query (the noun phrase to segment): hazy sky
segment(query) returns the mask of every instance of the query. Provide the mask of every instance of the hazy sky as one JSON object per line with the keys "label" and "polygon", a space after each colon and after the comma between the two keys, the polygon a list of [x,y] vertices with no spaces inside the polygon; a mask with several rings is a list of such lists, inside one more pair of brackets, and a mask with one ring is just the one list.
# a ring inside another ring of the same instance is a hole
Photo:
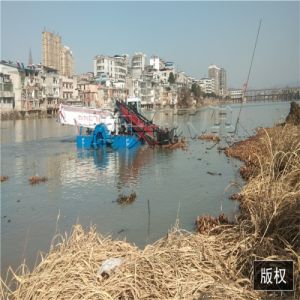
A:
{"label": "hazy sky", "polygon": [[34,63],[41,63],[41,41],[43,28],[61,34],[63,44],[69,46],[74,53],[76,73],[92,71],[92,59],[97,54],[113,55],[126,53],[130,55],[138,51],[146,53],[148,60],[151,55],[156,54],[169,61],[174,61],[179,69],[198,79],[206,75],[208,65],[213,63],[226,69],[229,87],[241,87],[247,75],[260,18],[263,20],[249,85],[255,88],[272,87],[277,85],[300,84],[299,67],[300,56],[299,41],[299,2],[170,2],[82,2],[5,2],[1,1],[1,58],[7,60],[16,60],[28,64],[29,48],[31,47]]}

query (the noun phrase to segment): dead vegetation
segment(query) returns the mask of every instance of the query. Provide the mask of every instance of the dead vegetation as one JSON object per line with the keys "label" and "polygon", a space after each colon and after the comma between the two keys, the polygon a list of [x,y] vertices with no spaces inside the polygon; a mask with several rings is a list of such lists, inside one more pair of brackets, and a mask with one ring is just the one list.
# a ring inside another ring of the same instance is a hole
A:
{"label": "dead vegetation", "polygon": [[3,182],[8,180],[10,178],[7,176],[0,176],[0,182]]}
{"label": "dead vegetation", "polygon": [[203,134],[199,136],[198,139],[204,140],[211,141],[219,142],[220,141],[220,137],[218,135],[212,134]]}
{"label": "dead vegetation", "polygon": [[128,195],[124,195],[124,194],[119,195],[116,201],[118,204],[123,205],[127,205],[133,203],[136,199],[137,196],[135,192],[133,192]]}
{"label": "dead vegetation", "polygon": [[179,149],[186,150],[188,146],[188,145],[185,139],[184,138],[180,138],[182,139],[174,143],[172,143],[165,145],[161,146],[165,149],[171,149],[169,150]]}
{"label": "dead vegetation", "polygon": [[214,228],[220,225],[230,224],[229,223],[229,221],[227,217],[223,214],[222,214],[217,217],[209,216],[211,215],[198,216],[195,222],[196,230],[199,233],[203,233],[201,234],[208,233]]}
{"label": "dead vegetation", "polygon": [[292,259],[296,264],[295,278],[297,287],[296,292],[298,298],[300,293],[299,289],[300,235],[299,225],[300,215],[300,126],[287,124],[267,129],[258,130],[257,135],[245,141],[236,144],[226,150],[227,155],[238,158],[244,161],[245,165],[241,167],[241,175],[248,180],[240,193],[234,195],[233,199],[240,201],[240,216],[238,222],[244,231],[244,236],[248,239],[249,243],[245,250],[244,255],[239,258],[242,273],[250,278],[253,259],[271,257],[279,259]]}
{"label": "dead vegetation", "polygon": [[48,179],[47,177],[33,176],[32,176],[28,179],[30,184],[33,185],[38,184],[42,182],[46,182]]}
{"label": "dead vegetation", "polygon": [[[11,299],[33,300],[40,299],[158,299],[258,299],[259,293],[250,290],[251,282],[246,278],[242,278],[236,271],[235,261],[231,251],[243,245],[236,245],[235,239],[231,237],[225,246],[224,240],[212,235],[195,234],[180,230],[176,227],[171,230],[166,237],[161,239],[155,243],[147,246],[142,250],[124,241],[114,241],[108,237],[102,237],[93,227],[86,234],[80,225],[76,225],[70,238],[57,238],[56,245],[34,270],[30,273],[25,266],[20,269],[20,273],[13,273],[14,280],[5,285],[2,281],[2,299],[9,295]],[[108,276],[104,277],[98,275],[99,268],[105,260],[110,258],[121,258],[123,263]],[[9,289],[14,283],[17,288],[13,291]]]}
{"label": "dead vegetation", "polygon": [[256,159],[252,164],[250,170],[247,166],[247,159],[245,169],[250,179],[239,194],[241,205],[241,211],[244,216],[253,226],[254,234],[262,237],[275,235],[285,239],[291,246],[299,249],[300,192],[300,126],[285,125],[284,127],[275,127],[264,131],[264,135],[262,135],[257,146],[257,151],[252,154]]}

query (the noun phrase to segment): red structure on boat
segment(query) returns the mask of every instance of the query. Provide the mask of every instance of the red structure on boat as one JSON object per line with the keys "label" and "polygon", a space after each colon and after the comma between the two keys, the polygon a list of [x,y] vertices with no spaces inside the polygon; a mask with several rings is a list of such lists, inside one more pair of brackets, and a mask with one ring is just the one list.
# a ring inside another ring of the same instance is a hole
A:
{"label": "red structure on boat", "polygon": [[145,141],[150,145],[154,146],[155,145],[163,145],[168,144],[172,142],[174,137],[174,128],[170,131],[161,129],[160,127],[156,125],[150,120],[149,120],[139,113],[135,107],[120,101],[116,101],[116,105],[120,115],[127,124],[131,126],[136,135],[138,135],[140,139]]}

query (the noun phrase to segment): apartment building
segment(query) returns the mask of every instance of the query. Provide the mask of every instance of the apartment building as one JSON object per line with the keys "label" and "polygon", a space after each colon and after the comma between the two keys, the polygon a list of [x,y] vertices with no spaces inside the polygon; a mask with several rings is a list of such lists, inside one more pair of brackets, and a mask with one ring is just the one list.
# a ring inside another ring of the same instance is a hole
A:
{"label": "apartment building", "polygon": [[204,92],[206,94],[210,94],[215,93],[215,80],[212,78],[203,78],[198,81],[198,82],[200,86],[202,92]]}
{"label": "apartment building", "polygon": [[228,92],[229,95],[232,100],[242,100],[243,96],[243,93],[242,89],[229,89]]}
{"label": "apartment building", "polygon": [[215,65],[210,65],[208,68],[208,76],[210,79],[214,79],[215,84],[214,85],[214,93],[217,95],[224,97],[227,95],[227,83],[226,72],[224,68],[221,68]]}
{"label": "apartment building", "polygon": [[14,106],[14,99],[13,84],[12,80],[8,74],[0,73],[0,103],[1,111],[8,111],[13,110]]}
{"label": "apartment building", "polygon": [[144,72],[146,65],[146,55],[140,52],[134,53],[131,60],[131,74],[134,79],[137,79],[141,77],[143,72]]}
{"label": "apartment building", "polygon": [[[32,65],[25,68],[23,64],[1,61],[0,65],[3,76],[1,80],[1,87],[6,92],[1,95],[3,99],[3,105],[1,106],[1,110],[32,111],[37,110],[44,111],[58,108],[59,103],[69,99],[71,95],[74,96],[74,79],[66,76],[59,75],[56,69],[40,65]],[[8,93],[9,92],[12,99],[8,101]],[[10,90],[8,91],[8,85]]]}
{"label": "apartment building", "polygon": [[66,76],[60,76],[61,84],[61,97],[62,101],[67,102],[71,102],[75,101],[76,98],[78,98],[77,79],[77,77],[76,76],[72,77]]}
{"label": "apartment building", "polygon": [[159,70],[165,67],[165,63],[164,60],[159,57],[155,55],[150,58],[150,66],[155,70]]}
{"label": "apartment building", "polygon": [[103,55],[99,55],[94,58],[93,64],[94,70],[94,76],[97,77],[103,77],[103,74],[106,74],[111,81],[114,82],[118,82],[125,83],[125,79],[127,74],[128,59],[128,55],[119,55],[111,56]]}
{"label": "apartment building", "polygon": [[58,35],[54,33],[46,31],[42,31],[42,64],[45,66],[53,68],[59,71],[61,70],[61,52],[62,48],[61,37]]}
{"label": "apartment building", "polygon": [[70,48],[62,44],[61,37],[57,34],[43,30],[42,35],[42,65],[47,67],[52,68],[57,70],[59,74],[66,76],[70,76],[74,75],[74,60],[72,52]]}
{"label": "apartment building", "polygon": [[70,48],[66,46],[63,46],[61,52],[61,75],[70,77],[74,75],[74,60],[72,52]]}
{"label": "apartment building", "polygon": [[187,75],[185,74],[187,73],[180,71],[182,72],[177,72],[176,75],[176,81],[177,85],[182,86],[189,84],[189,80]]}
{"label": "apartment building", "polygon": [[25,74],[24,72],[19,65],[16,64],[11,62],[1,61],[0,66],[0,70],[3,75],[8,75],[9,79],[13,86],[14,103],[15,104],[11,106],[6,104],[6,108],[7,110],[9,106],[14,109],[19,111],[23,109],[22,96],[23,83],[25,78]]}

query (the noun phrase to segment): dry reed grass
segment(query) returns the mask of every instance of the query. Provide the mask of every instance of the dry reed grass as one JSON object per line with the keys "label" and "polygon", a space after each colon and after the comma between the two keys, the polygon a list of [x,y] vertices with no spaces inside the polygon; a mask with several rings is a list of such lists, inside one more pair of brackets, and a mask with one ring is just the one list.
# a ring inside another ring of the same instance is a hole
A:
{"label": "dry reed grass", "polygon": [[241,201],[241,210],[246,219],[249,219],[254,227],[254,231],[255,235],[263,237],[273,235],[277,235],[284,238],[293,246],[300,246],[299,226],[300,214],[300,126],[295,126],[287,125],[283,127],[275,127],[265,131],[265,135],[260,141],[260,154],[254,152],[253,156],[256,156],[256,161],[254,165],[256,176],[250,179],[240,193]]}
{"label": "dry reed grass", "polygon": [[203,134],[199,136],[198,139],[204,140],[211,141],[219,142],[220,141],[220,137],[218,135],[212,134]]}
{"label": "dry reed grass", "polygon": [[[134,246],[123,241],[113,241],[110,237],[106,238],[97,233],[94,227],[86,234],[80,225],[76,225],[71,236],[60,241],[31,273],[26,273],[25,267],[22,274],[14,274],[14,281],[10,285],[16,284],[17,288],[13,291],[2,282],[2,295],[3,299],[9,295],[10,299],[32,300],[37,299],[207,299],[211,297],[215,299],[259,299],[259,293],[250,290],[251,282],[237,274],[232,249],[238,249],[235,239],[231,237],[226,246],[223,240],[213,235],[192,234],[174,227],[167,236],[141,250]],[[97,275],[98,269],[105,260],[112,257],[121,258],[125,262],[119,267],[107,278]]]}
{"label": "dry reed grass", "polygon": [[29,179],[28,178],[29,182],[31,185],[38,184],[42,182],[46,182],[48,179],[47,177],[33,176],[32,175]]}
{"label": "dry reed grass", "polygon": [[229,221],[227,217],[223,214],[222,214],[217,217],[216,218],[212,216],[208,215],[200,216],[197,217],[195,223],[196,231],[200,233],[208,233],[214,228],[220,225],[227,224],[229,224]]}
{"label": "dry reed grass", "polygon": [[239,265],[243,266],[241,270],[244,275],[250,278],[252,269],[252,262],[254,258],[263,258],[270,257],[286,259],[292,259],[296,264],[296,270],[295,274],[297,287],[296,295],[300,296],[299,286],[300,240],[300,126],[287,125],[283,126],[279,126],[267,129],[260,129],[255,137],[253,137],[244,142],[237,143],[231,148],[227,149],[228,156],[238,157],[247,163],[242,167],[248,175],[248,182],[234,198],[239,200],[241,213],[239,222],[243,227],[249,238],[249,245],[245,250],[244,255],[238,258]]}

